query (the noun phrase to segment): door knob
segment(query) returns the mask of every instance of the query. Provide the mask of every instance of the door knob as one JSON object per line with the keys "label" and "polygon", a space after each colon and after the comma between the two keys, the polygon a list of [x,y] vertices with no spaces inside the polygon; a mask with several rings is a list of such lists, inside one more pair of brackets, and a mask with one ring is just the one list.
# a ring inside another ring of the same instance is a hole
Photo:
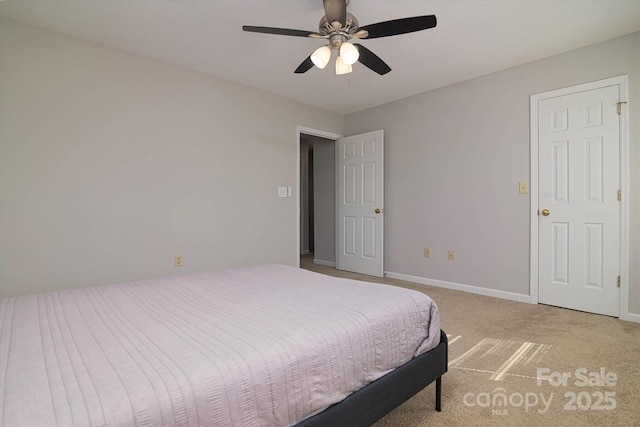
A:
{"label": "door knob", "polygon": [[374,212],[377,214],[381,213],[383,211],[379,208],[376,208]]}
{"label": "door knob", "polygon": [[542,215],[544,216],[548,216],[550,215],[550,211],[547,209],[543,209],[542,211]]}

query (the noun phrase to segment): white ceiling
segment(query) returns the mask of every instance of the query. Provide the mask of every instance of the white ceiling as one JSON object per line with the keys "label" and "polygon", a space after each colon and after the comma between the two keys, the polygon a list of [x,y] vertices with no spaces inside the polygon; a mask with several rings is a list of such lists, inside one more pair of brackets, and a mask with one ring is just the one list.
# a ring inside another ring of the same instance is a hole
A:
{"label": "white ceiling", "polygon": [[324,44],[323,40],[243,32],[242,25],[270,26],[317,31],[319,21],[324,14],[322,0],[82,0],[15,0],[0,2],[1,15],[55,31],[176,64],[342,114],[350,113],[454,83],[620,36],[640,31],[640,0],[546,0],[522,1],[462,0],[457,1],[393,0],[351,0],[348,11],[355,15],[362,26],[382,21],[418,15],[436,14],[438,21],[436,28],[415,33],[360,42],[385,61],[393,70],[386,75],[380,76],[358,63],[351,74],[336,76],[331,63],[324,71],[314,68],[304,74],[293,74],[294,69],[316,48]]}

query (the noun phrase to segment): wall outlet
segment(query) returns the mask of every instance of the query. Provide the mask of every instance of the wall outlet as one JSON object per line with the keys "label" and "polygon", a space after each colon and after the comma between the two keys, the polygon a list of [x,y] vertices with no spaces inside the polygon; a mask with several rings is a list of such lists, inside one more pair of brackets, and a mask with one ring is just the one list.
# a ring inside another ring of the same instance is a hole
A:
{"label": "wall outlet", "polygon": [[183,266],[183,257],[181,255],[177,255],[176,257],[175,255],[175,265],[176,267],[180,267]]}
{"label": "wall outlet", "polygon": [[429,248],[424,248],[423,253],[424,257],[430,258],[431,256],[431,249]]}
{"label": "wall outlet", "polygon": [[449,250],[448,253],[448,260],[450,261],[454,261],[455,255],[453,250]]}

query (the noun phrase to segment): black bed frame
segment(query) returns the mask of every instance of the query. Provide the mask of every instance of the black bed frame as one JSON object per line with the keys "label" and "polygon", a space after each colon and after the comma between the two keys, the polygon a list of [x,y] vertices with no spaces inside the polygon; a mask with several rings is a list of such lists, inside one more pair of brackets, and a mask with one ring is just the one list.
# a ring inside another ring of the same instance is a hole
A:
{"label": "black bed frame", "polygon": [[368,427],[413,396],[435,380],[436,384],[435,409],[441,412],[441,376],[447,372],[448,358],[448,341],[445,332],[440,330],[440,343],[433,349],[415,358],[352,394],[340,402],[331,406],[325,410],[299,423],[295,427],[357,427]]}

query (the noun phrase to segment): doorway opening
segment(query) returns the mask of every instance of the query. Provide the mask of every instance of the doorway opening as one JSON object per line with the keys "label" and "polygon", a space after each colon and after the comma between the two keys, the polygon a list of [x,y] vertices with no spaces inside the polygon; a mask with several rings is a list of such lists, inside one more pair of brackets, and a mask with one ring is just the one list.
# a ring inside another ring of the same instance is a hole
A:
{"label": "doorway opening", "polygon": [[[296,224],[298,253],[309,251],[309,215],[308,166],[304,169],[304,164],[309,161],[308,149],[309,140],[313,138],[313,263],[329,266],[342,270],[379,277],[383,277],[384,253],[384,204],[384,152],[383,129],[347,137],[297,126],[297,154],[297,194],[298,212]],[[331,184],[320,184],[323,178]]]}
{"label": "doorway opening", "polygon": [[299,139],[300,158],[299,189],[300,205],[299,252],[306,262],[335,267],[335,238],[336,234],[335,211],[335,139],[305,133],[301,133]]}

